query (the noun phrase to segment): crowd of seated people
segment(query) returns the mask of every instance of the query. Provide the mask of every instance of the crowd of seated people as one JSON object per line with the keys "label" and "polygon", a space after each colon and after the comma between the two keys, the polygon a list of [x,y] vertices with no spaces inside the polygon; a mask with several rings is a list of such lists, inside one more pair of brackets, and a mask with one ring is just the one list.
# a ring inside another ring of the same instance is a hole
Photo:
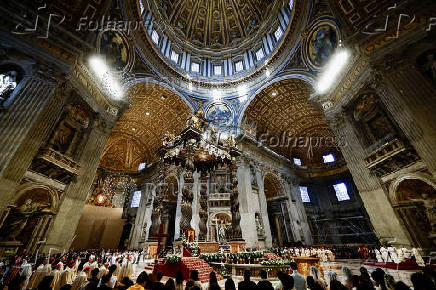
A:
{"label": "crowd of seated people", "polygon": [[[52,257],[41,257],[36,264],[27,263],[25,256],[17,257],[6,265],[0,266],[2,270],[0,289],[21,290],[31,289],[52,290],[76,290],[111,289],[128,290],[181,289],[194,290],[237,289],[241,290],[245,289],[288,290],[286,289],[305,290],[401,290],[412,289],[401,281],[396,281],[392,276],[388,275],[380,267],[370,273],[362,266],[359,273],[354,273],[346,267],[342,268],[343,277],[339,278],[336,272],[330,270],[322,275],[318,269],[312,266],[310,270],[310,276],[306,277],[300,274],[296,263],[291,262],[289,273],[279,272],[276,279],[269,279],[266,271],[260,271],[260,280],[253,281],[250,276],[250,271],[245,271],[241,281],[240,276],[235,280],[231,277],[219,283],[215,272],[210,272],[209,283],[200,283],[198,271],[192,270],[189,280],[185,281],[181,272],[177,272],[175,279],[171,278],[163,281],[163,274],[159,272],[148,274],[143,270],[135,280],[136,284],[132,280],[132,265],[137,264],[141,256],[140,252],[131,251],[122,253],[87,252],[77,253],[69,253]],[[436,289],[436,272],[429,266],[425,266],[423,270],[412,274],[411,279],[414,290],[425,290]]]}

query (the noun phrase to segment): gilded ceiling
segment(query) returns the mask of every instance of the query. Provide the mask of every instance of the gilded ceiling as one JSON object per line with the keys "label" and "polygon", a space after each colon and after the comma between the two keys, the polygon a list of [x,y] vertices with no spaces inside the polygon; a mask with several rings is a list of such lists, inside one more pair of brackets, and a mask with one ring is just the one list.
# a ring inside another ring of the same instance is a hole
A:
{"label": "gilded ceiling", "polygon": [[266,18],[272,13],[274,1],[270,0],[180,0],[173,1],[161,0],[157,3],[161,14],[176,33],[180,39],[188,42],[198,48],[221,48],[236,44],[256,33],[264,23]]}
{"label": "gilded ceiling", "polygon": [[167,132],[178,134],[184,127],[188,115],[191,111],[187,104],[177,95],[168,89],[152,83],[142,83],[135,86],[126,93],[131,103],[129,108],[123,113],[106,145],[101,162],[101,166],[114,171],[133,172],[137,171],[139,163],[145,162],[150,163],[155,161],[159,158],[156,154],[157,149],[162,145],[161,141],[163,134]]}
{"label": "gilded ceiling", "polygon": [[264,180],[264,190],[267,200],[270,200],[274,198],[282,196],[286,196],[286,194],[285,190],[280,182],[275,175],[274,175],[270,173],[265,175]]}
{"label": "gilded ceiling", "polygon": [[261,140],[274,151],[288,158],[295,157],[302,159],[304,166],[315,167],[323,167],[323,162],[322,155],[326,153],[333,153],[337,159],[342,159],[341,153],[337,147],[331,144],[335,142],[333,135],[326,122],[320,109],[313,103],[308,100],[312,87],[302,80],[294,79],[290,79],[274,83],[260,92],[250,104],[246,110],[244,116],[248,122],[256,124],[257,128],[257,138]]}

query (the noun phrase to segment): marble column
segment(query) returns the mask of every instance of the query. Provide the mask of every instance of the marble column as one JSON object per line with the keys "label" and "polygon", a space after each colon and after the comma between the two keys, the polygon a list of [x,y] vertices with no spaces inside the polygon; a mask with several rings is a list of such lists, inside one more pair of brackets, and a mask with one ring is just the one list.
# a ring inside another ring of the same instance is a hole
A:
{"label": "marble column", "polygon": [[15,188],[20,182],[42,144],[47,138],[51,130],[55,125],[65,101],[64,92],[67,90],[64,85],[53,78],[51,74],[35,71],[33,74],[22,80],[8,106],[0,112],[0,214],[10,204],[15,196]]}
{"label": "marble column", "polygon": [[141,195],[141,199],[139,207],[137,211],[137,212],[133,229],[132,228],[131,235],[129,241],[129,248],[132,249],[137,249],[141,247],[141,242],[145,235],[145,230],[144,228],[146,224],[146,213],[147,207],[146,205],[148,197],[148,193],[149,189],[146,187],[148,187],[146,184],[145,188],[140,188],[142,193]]}
{"label": "marble column", "polygon": [[176,210],[175,221],[175,233],[174,240],[176,240],[180,239],[180,223],[182,215],[181,209],[182,199],[182,192],[184,185],[184,174],[180,174],[179,180],[178,193]]}
{"label": "marble column", "polygon": [[200,185],[199,187],[200,181],[200,173],[196,171],[193,174],[193,180],[192,191],[193,195],[192,206],[192,218],[190,223],[190,227],[192,227],[195,231],[196,238],[200,237],[199,236],[200,231],[199,227],[200,223]]}
{"label": "marble column", "polygon": [[341,111],[337,112],[329,111],[326,117],[329,124],[332,130],[341,141],[341,150],[354,181],[358,189],[373,226],[379,239],[389,239],[396,238],[398,244],[411,245],[411,240],[393,209],[387,194],[382,187],[377,177],[371,175],[364,162],[366,154],[361,144],[350,119]]}
{"label": "marble column", "polygon": [[[242,239],[247,243],[247,247],[257,247],[258,243],[258,239],[255,215],[256,215],[256,212],[260,212],[259,205],[259,200],[257,196],[253,192],[252,188],[250,175],[251,173],[249,165],[246,164],[244,160],[240,160],[238,166],[237,176],[238,180],[238,195],[233,197],[238,200],[235,199],[235,205],[231,204],[236,207],[236,202],[237,200],[237,206],[239,213],[240,218],[239,223],[239,228],[241,232]],[[232,211],[233,214],[233,208]]]}
{"label": "marble column", "polygon": [[106,143],[112,128],[112,124],[107,123],[102,117],[97,117],[94,121],[91,131],[82,151],[79,159],[80,171],[75,181],[69,184],[64,193],[64,197],[61,202],[58,212],[48,231],[47,240],[43,248],[43,252],[49,252],[50,248],[55,248],[62,251],[67,251],[70,247],[75,237],[75,232],[84,207],[91,193],[91,189],[97,168]]}
{"label": "marble column", "polygon": [[265,246],[268,248],[272,247],[272,237],[269,219],[268,216],[267,206],[267,202],[264,190],[264,181],[262,173],[260,170],[256,170],[256,177],[258,186],[259,196],[260,213],[261,215],[265,233]]}
{"label": "marble column", "polygon": [[436,90],[408,59],[402,57],[401,59],[390,62],[385,65],[389,69],[380,68],[375,71],[376,76],[373,85],[384,104],[411,144],[434,176],[436,173],[436,154],[433,153],[436,146]]}
{"label": "marble column", "polygon": [[313,239],[311,231],[309,226],[308,219],[305,208],[301,200],[299,188],[299,184],[296,180],[287,186],[289,186],[289,192],[291,192],[291,198],[288,202],[291,217],[292,221],[292,228],[295,240],[304,242],[304,244],[309,245],[313,245]]}
{"label": "marble column", "polygon": [[146,225],[145,226],[145,238],[146,242],[148,240],[150,236],[150,232],[152,223],[153,205],[156,194],[155,191],[155,186],[153,185],[154,186],[150,186],[149,193],[150,196],[151,194],[151,201],[149,205],[147,206],[145,214]]}

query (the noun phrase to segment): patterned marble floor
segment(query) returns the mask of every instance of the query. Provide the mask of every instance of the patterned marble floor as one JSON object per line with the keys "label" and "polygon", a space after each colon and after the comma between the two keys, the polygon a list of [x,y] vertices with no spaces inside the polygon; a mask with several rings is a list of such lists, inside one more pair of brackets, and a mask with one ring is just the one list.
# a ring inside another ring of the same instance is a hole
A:
{"label": "patterned marble floor", "polygon": [[[344,273],[342,272],[342,268],[345,264],[354,274],[359,274],[359,268],[363,266],[368,269],[369,274],[377,268],[372,266],[363,265],[361,260],[337,260],[333,262],[322,263],[321,267],[323,268],[324,274],[331,270],[335,271],[343,282],[344,277]],[[383,269],[386,273],[394,277],[395,281],[402,281],[408,285],[408,286],[412,286],[410,279],[411,274],[416,271],[402,270]],[[150,268],[146,265],[152,265],[153,260],[145,260],[136,265],[135,270],[133,277],[132,277],[134,282],[137,276],[145,269],[146,273],[151,273]],[[233,279],[236,284],[242,280],[242,276],[234,276]],[[225,279],[219,282],[220,286],[224,287]],[[272,279],[271,281],[275,287],[277,281]],[[169,278],[164,276],[163,281],[166,282]],[[252,280],[256,282],[260,279],[254,277]]]}

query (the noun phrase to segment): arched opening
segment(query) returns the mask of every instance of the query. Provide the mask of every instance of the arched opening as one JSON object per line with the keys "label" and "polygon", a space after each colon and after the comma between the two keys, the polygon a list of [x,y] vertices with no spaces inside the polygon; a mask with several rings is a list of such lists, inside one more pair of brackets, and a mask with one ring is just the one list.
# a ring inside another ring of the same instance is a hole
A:
{"label": "arched opening", "polygon": [[302,79],[292,78],[276,82],[265,88],[257,94],[245,110],[241,123],[241,132],[258,140],[262,143],[277,153],[291,160],[296,157],[301,162],[301,166],[313,168],[322,168],[326,167],[322,156],[329,152],[334,156],[336,161],[344,160],[343,158],[336,139],[326,122],[320,107],[309,99],[313,89],[310,83]]}
{"label": "arched opening", "polygon": [[9,206],[3,216],[0,231],[0,236],[2,241],[10,242],[11,246],[25,250],[29,254],[35,253],[42,244],[45,239],[47,232],[53,217],[56,213],[57,203],[57,195],[50,189],[39,184],[27,183],[17,190],[17,197],[13,204]]}
{"label": "arched opening", "polygon": [[287,203],[288,198],[286,194],[285,190],[282,184],[277,177],[271,173],[267,173],[264,178],[264,188],[265,194],[267,201],[267,208],[273,242],[273,244],[282,247],[289,244],[289,243],[293,242],[293,238],[292,231],[290,225],[291,223]]}
{"label": "arched opening", "polygon": [[4,106],[5,102],[7,102],[10,97],[23,78],[24,74],[23,70],[18,65],[12,64],[2,64],[0,67],[0,108]]}
{"label": "arched opening", "polygon": [[230,237],[230,232],[231,224],[232,220],[230,215],[227,213],[216,213],[210,220],[210,230],[209,228],[210,233],[211,241],[221,242],[224,239],[228,241]]}
{"label": "arched opening", "polygon": [[421,179],[411,177],[411,178],[400,179],[394,186],[394,191],[393,206],[400,217],[414,244],[414,246],[422,248],[429,248],[433,247],[434,234],[434,230],[431,226],[435,224],[434,208],[436,200],[436,190],[434,186]]}

